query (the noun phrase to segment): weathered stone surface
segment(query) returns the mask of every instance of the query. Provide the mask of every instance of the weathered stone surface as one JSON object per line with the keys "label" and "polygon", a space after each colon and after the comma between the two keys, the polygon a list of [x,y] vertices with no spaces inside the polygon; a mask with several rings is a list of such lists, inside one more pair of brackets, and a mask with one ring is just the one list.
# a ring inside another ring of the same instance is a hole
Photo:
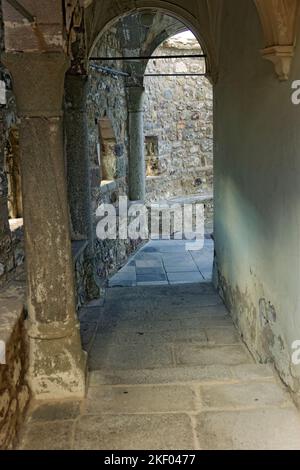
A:
{"label": "weathered stone surface", "polygon": [[223,328],[209,328],[205,330],[207,335],[208,340],[210,344],[223,345],[225,345],[236,344],[240,342],[240,336],[238,332],[235,327],[225,327]]}
{"label": "weathered stone surface", "polygon": [[50,403],[36,402],[31,405],[29,420],[31,422],[44,422],[72,420],[76,419],[79,416],[81,403],[80,401],[54,401]]}
{"label": "weathered stone surface", "polygon": [[[171,197],[196,193],[211,193],[213,180],[213,119],[212,86],[205,77],[149,77],[145,78],[145,124],[147,171],[147,200],[159,200]],[[200,59],[170,59],[149,61],[146,74],[165,73],[204,73],[206,64]],[[165,42],[155,51],[154,55],[169,55],[202,54],[201,49],[197,41],[192,39],[171,38]],[[151,145],[155,138],[157,144]]]}
{"label": "weathered stone surface", "polygon": [[256,380],[265,379],[265,380],[269,379],[274,378],[274,374],[275,372],[270,365],[258,364],[242,364],[244,365],[239,365],[231,368],[234,378],[241,380]]}
{"label": "weathered stone surface", "polygon": [[[20,198],[20,187],[16,188],[16,182],[18,166],[16,161],[18,157],[18,137],[16,109],[15,100],[11,88],[11,81],[6,69],[2,62],[0,65],[1,81],[1,85],[4,96],[0,108],[0,287],[4,285],[13,276],[13,272],[18,264],[23,262],[24,253],[22,248],[18,242],[18,237],[10,230],[9,217],[15,217],[19,216],[12,210],[16,200]],[[0,54],[4,49],[4,33],[2,21],[3,12],[1,8],[0,15]]]}
{"label": "weathered stone surface", "polygon": [[194,393],[191,388],[179,385],[166,386],[157,386],[113,387],[90,387],[87,397],[87,401],[85,407],[86,414],[100,414],[109,413],[114,414],[125,413],[123,414],[132,413],[181,412],[194,411],[196,408]]}
{"label": "weathered stone surface", "polygon": [[[117,207],[118,197],[128,194],[128,183],[127,179],[128,169],[128,113],[125,77],[120,76],[116,78],[110,74],[104,74],[90,67],[90,75],[87,108],[89,147],[92,199],[91,203],[93,231],[96,235],[96,221],[95,214],[96,210],[101,203],[112,203]],[[126,261],[127,257],[135,250],[140,241],[124,240],[98,240],[95,236],[94,247],[97,279],[101,285],[106,283],[107,277]],[[95,47],[93,51],[93,56],[122,56],[122,41],[115,31],[108,31],[103,38]],[[103,119],[110,125],[113,135],[113,140],[104,141],[100,131]],[[114,166],[113,181],[107,180],[104,174],[105,168],[101,168],[103,159],[111,162],[110,166]],[[118,61],[109,63],[110,68],[122,69],[124,64]],[[96,62],[100,65],[107,66],[107,62]]]}
{"label": "weathered stone surface", "polygon": [[131,201],[145,201],[145,184],[146,176],[145,178],[144,140],[143,113],[144,91],[144,87],[138,86],[127,87],[128,116],[129,146],[129,197]]}
{"label": "weathered stone surface", "polygon": [[291,408],[285,409],[274,409],[268,409],[252,411],[213,412],[200,414],[197,420],[197,431],[200,448],[204,450],[300,450],[300,423],[299,414],[296,409]]}
{"label": "weathered stone surface", "polygon": [[216,364],[217,365],[237,365],[251,362],[250,355],[246,351],[245,347],[241,345],[228,346],[204,347],[192,344],[192,345],[183,344],[180,346],[176,345],[175,350],[176,358],[176,362],[182,365],[186,364],[207,366]]}
{"label": "weathered stone surface", "polygon": [[194,449],[194,443],[192,426],[190,418],[185,414],[151,415],[143,414],[145,415],[124,415],[82,416],[76,427],[74,448],[84,450],[137,450],[141,449],[158,450],[167,449],[171,450],[186,449]]}
{"label": "weathered stone surface", "polygon": [[[96,314],[100,314],[99,329],[91,350],[90,359],[89,387],[87,397],[80,403],[67,401],[35,404],[25,428],[21,449],[37,448],[58,449],[62,448],[106,450],[159,449],[255,449],[280,448],[293,449],[300,445],[300,418],[290,396],[275,377],[272,369],[268,366],[255,363],[240,340],[238,344],[221,346],[203,343],[202,329],[191,331],[188,327],[190,318],[189,309],[190,303],[192,315],[196,315],[194,303],[198,299],[204,306],[198,308],[199,321],[206,317],[201,315],[202,311],[209,315],[207,308],[211,309],[210,322],[211,335],[217,329],[218,339],[222,343],[221,333],[223,328],[219,326],[219,304],[206,308],[208,294],[207,288],[202,290],[195,286],[178,286],[177,293],[179,302],[183,303],[187,318],[183,317],[179,323],[176,318],[164,322],[168,327],[149,327],[156,324],[155,311],[158,318],[163,317],[163,312],[171,312],[174,301],[174,288],[128,288],[108,290],[104,305],[85,309],[82,316],[86,322],[91,311],[91,323],[95,322]],[[177,355],[178,349],[185,352],[184,363],[179,363]],[[156,308],[147,314],[148,306],[153,298]],[[142,335],[140,330],[144,321],[148,327]],[[230,336],[234,327],[229,317],[229,327]],[[211,364],[200,366],[193,363]]]}
{"label": "weathered stone surface", "polygon": [[74,427],[74,421],[56,421],[58,422],[37,423],[33,423],[28,426],[24,435],[20,443],[19,448],[25,450],[71,450],[72,435],[72,431]]}
{"label": "weathered stone surface", "polygon": [[271,406],[276,407],[280,407],[287,404],[291,406],[290,395],[276,383],[268,382],[257,382],[255,383],[236,384],[232,385],[226,384],[212,386],[200,387],[200,399],[203,407],[210,409],[241,409],[265,407]]}
{"label": "weathered stone surface", "polygon": [[157,384],[180,383],[189,383],[196,382],[206,383],[225,382],[233,380],[233,374],[230,368],[226,366],[190,366],[178,367],[174,368],[138,369],[120,370],[116,369],[112,371],[106,370],[91,371],[89,378],[90,387],[102,385],[118,385],[127,384],[131,385],[136,384]]}
{"label": "weathered stone surface", "polygon": [[0,364],[0,449],[10,449],[16,442],[19,432],[30,398],[30,394],[26,376],[28,368],[28,345],[26,339],[24,328],[24,291],[19,284],[15,285],[11,283],[8,288],[0,290],[0,341],[4,343],[5,351],[5,364]]}
{"label": "weathered stone surface", "polygon": [[90,370],[118,368],[123,369],[142,368],[166,367],[171,366],[173,362],[172,358],[171,349],[166,345],[160,345],[148,343],[144,343],[129,345],[121,345],[109,344],[104,345],[96,338],[90,353],[89,362]]}

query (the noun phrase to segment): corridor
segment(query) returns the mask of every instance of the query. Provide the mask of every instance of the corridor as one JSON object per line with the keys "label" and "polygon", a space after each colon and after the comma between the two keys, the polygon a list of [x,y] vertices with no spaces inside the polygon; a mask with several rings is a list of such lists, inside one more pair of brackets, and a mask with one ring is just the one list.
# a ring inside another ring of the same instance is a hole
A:
{"label": "corridor", "polygon": [[[0,3],[0,106],[0,449],[155,449],[300,449],[300,242],[300,132],[300,87],[299,0],[133,0],[8,0]],[[149,240],[160,233],[161,238],[204,232],[206,236],[203,251],[187,241]],[[15,218],[25,222],[15,229]]]}
{"label": "corridor", "polygon": [[106,450],[157,449],[171,450],[206,449],[300,449],[300,416],[287,391],[269,366],[256,364],[241,340],[222,302],[210,283],[184,285],[111,288],[107,290],[105,300],[81,310],[80,317],[84,347],[89,353],[89,384],[87,398],[81,402],[73,401],[33,403],[25,425],[20,445],[20,449],[102,449]]}

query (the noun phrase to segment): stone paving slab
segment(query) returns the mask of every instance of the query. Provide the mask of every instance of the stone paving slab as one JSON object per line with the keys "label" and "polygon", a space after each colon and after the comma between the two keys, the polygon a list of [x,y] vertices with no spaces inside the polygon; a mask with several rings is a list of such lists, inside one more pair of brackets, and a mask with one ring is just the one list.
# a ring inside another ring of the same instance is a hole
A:
{"label": "stone paving slab", "polygon": [[47,403],[35,401],[31,404],[31,408],[29,418],[29,422],[41,423],[45,422],[58,421],[70,421],[75,419],[80,416],[81,410],[81,401],[66,400],[62,401],[54,401]]}
{"label": "stone paving slab", "polygon": [[216,292],[212,284],[204,284],[197,285],[193,284],[181,286],[169,286],[168,288],[156,286],[148,287],[141,287],[134,289],[129,289],[120,287],[113,289],[107,289],[106,294],[106,300],[110,302],[114,300],[118,297],[124,299],[139,299],[143,298],[145,299],[166,298],[169,300],[175,300],[175,293],[176,295],[176,300],[181,299],[186,302],[198,301],[201,306],[202,302],[202,295],[212,295],[217,299],[218,297],[220,305],[222,302]]}
{"label": "stone paving slab", "polygon": [[[126,308],[134,308],[137,310],[143,311],[145,308],[150,310],[156,307],[160,307],[158,311],[161,311],[162,313],[171,312],[176,306],[181,307],[186,307],[187,312],[193,309],[201,313],[202,307],[207,307],[222,306],[224,313],[228,314],[228,312],[224,306],[221,299],[217,294],[212,292],[204,293],[199,290],[195,295],[191,295],[188,289],[191,285],[187,284],[187,295],[181,293],[181,289],[184,289],[184,286],[164,286],[165,292],[161,293],[156,286],[151,289],[149,286],[149,291],[145,292],[145,288],[129,289],[133,293],[129,296],[126,295],[125,289],[119,288],[113,289],[109,289],[107,293],[107,298],[106,309],[110,309],[115,308],[120,310]],[[120,304],[119,299],[123,299]]]}
{"label": "stone paving slab", "polygon": [[193,344],[183,344],[175,346],[175,358],[176,364],[185,365],[198,365],[202,366],[217,365],[236,365],[249,363],[251,359],[244,346],[240,345],[236,345],[215,347],[203,347]]}
{"label": "stone paving slab", "polygon": [[146,275],[155,277],[158,276],[163,276],[165,279],[165,273],[162,267],[136,267],[136,276],[146,276]]}
{"label": "stone paving slab", "polygon": [[197,407],[194,391],[190,387],[181,385],[150,385],[148,386],[136,386],[112,387],[108,386],[90,387],[84,407],[84,414],[127,414],[150,413],[184,412],[195,411]]}
{"label": "stone paving slab", "polygon": [[127,320],[119,322],[119,331],[123,330],[127,330],[132,331],[133,327],[137,332],[152,332],[153,335],[157,332],[170,331],[177,331],[181,328],[181,323],[179,319],[174,319],[158,320],[157,322],[153,321],[153,317],[140,321],[136,320]]}
{"label": "stone paving slab", "polygon": [[178,272],[172,273],[168,272],[167,276],[170,284],[185,284],[201,282],[203,281],[203,276],[198,272]]}
{"label": "stone paving slab", "polygon": [[113,279],[109,281],[109,287],[113,288],[114,287],[134,287],[137,285],[136,281],[129,280],[125,278],[119,278],[114,279],[113,277]]}
{"label": "stone paving slab", "polygon": [[93,371],[90,373],[89,380],[90,386],[97,386],[102,384],[113,385],[120,385],[127,384],[131,385],[136,384],[156,384],[187,383],[195,382],[198,383],[225,382],[233,380],[233,373],[229,367],[221,366],[205,366],[183,367],[177,366],[176,368],[144,369],[115,370],[103,370]]}
{"label": "stone paving slab", "polygon": [[189,307],[184,304],[177,304],[171,303],[170,308],[162,310],[154,305],[152,310],[148,311],[147,316],[153,316],[157,321],[170,319],[179,320],[183,321],[189,319],[193,319],[200,320],[201,318],[205,319],[222,318],[229,317],[228,313],[224,306],[220,305],[208,306],[209,307],[203,306],[204,307],[194,306],[193,304]]}
{"label": "stone paving slab", "polygon": [[22,450],[71,450],[72,446],[72,442],[74,425],[74,421],[69,421],[61,420],[63,421],[50,422],[36,423],[28,424],[21,440],[19,448]]}
{"label": "stone paving slab", "polygon": [[277,377],[275,372],[271,365],[265,364],[257,364],[253,363],[251,364],[245,364],[236,366],[231,368],[234,378],[240,381],[256,380],[267,379],[274,379],[274,377]]}
{"label": "stone paving slab", "polygon": [[166,367],[174,364],[170,348],[166,345],[159,347],[156,345],[143,343],[136,345],[128,345],[128,347],[122,346],[112,345],[108,348],[105,346],[100,345],[93,348],[90,353],[89,362],[89,366],[90,370],[118,368],[122,369]]}
{"label": "stone paving slab", "polygon": [[286,391],[275,382],[252,382],[254,383],[232,384],[225,384],[199,387],[202,407],[206,409],[218,409],[222,410],[227,409],[239,409],[267,407],[279,407],[291,405],[290,396]]}
{"label": "stone paving slab", "polygon": [[195,448],[195,443],[192,425],[190,417],[184,414],[140,415],[128,415],[121,414],[117,415],[83,416],[76,425],[74,448],[80,450],[172,450],[187,450]]}
{"label": "stone paving slab", "polygon": [[232,383],[246,383],[258,381],[263,381],[264,383],[269,380],[274,381],[274,373],[272,369],[263,365],[251,364],[244,364],[241,366],[226,366],[222,365],[202,366],[180,366],[168,368],[150,369],[136,369],[120,370],[116,369],[112,370],[103,370],[91,371],[89,375],[89,382],[90,386],[108,385],[122,385],[126,384],[130,385],[139,384],[164,384],[195,383],[205,385]]}
{"label": "stone paving slab", "polygon": [[161,283],[163,281],[167,281],[167,278],[165,274],[163,273],[149,273],[147,274],[137,274],[137,283],[142,283],[153,282],[151,283],[157,282]]}
{"label": "stone paving slab", "polygon": [[157,259],[154,257],[149,257],[149,259],[145,258],[146,259],[136,259],[135,264],[135,265],[137,269],[144,268],[159,268],[163,269],[162,261],[161,259]]}
{"label": "stone paving slab", "polygon": [[[184,277],[183,274],[190,273],[198,273],[199,275],[199,270],[197,266],[193,263],[189,264],[185,263],[177,263],[173,265],[165,264],[165,270],[169,278],[169,274],[175,273],[176,274],[180,274],[180,278],[182,281]],[[193,280],[189,283],[198,282],[198,280],[193,282]],[[202,280],[201,277],[199,282],[202,282],[203,278]]]}
{"label": "stone paving slab", "polygon": [[209,328],[205,329],[206,335],[207,335],[208,341],[211,345],[227,345],[236,344],[240,343],[241,339],[239,334],[235,327],[231,326],[227,326],[229,327],[219,328]]}
{"label": "stone paving slab", "polygon": [[197,434],[200,448],[206,450],[300,450],[300,420],[299,413],[295,408],[281,409],[269,409],[246,411],[225,411],[205,413],[200,414],[197,419]]}
{"label": "stone paving slab", "polygon": [[20,449],[107,449],[111,450],[150,449],[160,450],[203,449],[300,449],[300,415],[286,390],[268,365],[256,364],[244,344],[220,298],[215,293],[211,285],[191,284],[185,285],[108,289],[103,306],[84,309],[80,312],[83,340],[97,324],[89,355],[89,385],[87,398],[81,402],[75,401],[34,403],[22,434]]}
{"label": "stone paving slab", "polygon": [[162,285],[166,284],[173,285],[189,283],[193,283],[198,284],[212,279],[213,252],[213,240],[210,244],[207,239],[204,248],[195,250],[188,251],[188,247],[198,247],[194,242],[190,243],[186,240],[152,240],[139,250],[135,256],[117,273],[108,281],[109,287],[131,287],[149,285]]}
{"label": "stone paving slab", "polygon": [[219,315],[214,317],[212,316],[199,316],[199,318],[193,316],[193,318],[188,317],[186,318],[182,317],[181,322],[182,328],[190,329],[194,329],[196,330],[200,329],[215,328],[213,329],[222,328],[226,328],[232,326],[232,320],[228,315],[224,316]]}

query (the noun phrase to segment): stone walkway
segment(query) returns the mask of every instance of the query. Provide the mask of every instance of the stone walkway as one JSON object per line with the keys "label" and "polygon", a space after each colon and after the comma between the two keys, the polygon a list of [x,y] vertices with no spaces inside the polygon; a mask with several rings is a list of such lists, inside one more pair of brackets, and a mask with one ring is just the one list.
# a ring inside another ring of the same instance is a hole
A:
{"label": "stone walkway", "polygon": [[177,450],[204,449],[300,449],[300,416],[288,393],[270,367],[256,364],[241,340],[222,302],[209,283],[188,285],[133,287],[108,289],[104,303],[81,309],[80,316],[84,347],[89,353],[89,385],[86,399],[82,401],[70,401],[46,403],[33,403],[25,425],[20,445],[20,449],[102,449],[106,450],[139,449]]}
{"label": "stone walkway", "polygon": [[212,239],[206,239],[203,249],[198,249],[195,241],[189,242],[185,240],[165,240],[167,241],[155,240],[151,241],[138,251],[138,253],[127,263],[128,264],[112,277],[109,282],[109,287],[125,287],[159,285],[167,285],[197,283],[212,280],[212,273],[214,250],[214,244]]}

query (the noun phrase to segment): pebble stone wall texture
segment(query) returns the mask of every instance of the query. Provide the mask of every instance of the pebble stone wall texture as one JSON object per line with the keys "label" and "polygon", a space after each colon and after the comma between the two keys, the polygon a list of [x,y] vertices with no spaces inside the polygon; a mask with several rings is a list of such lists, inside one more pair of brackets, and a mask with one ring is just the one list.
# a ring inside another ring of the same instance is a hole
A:
{"label": "pebble stone wall texture", "polygon": [[[105,283],[107,277],[126,261],[127,257],[138,247],[139,241],[115,240],[100,241],[96,236],[96,227],[97,221],[96,210],[103,203],[113,203],[117,209],[119,196],[128,195],[128,134],[126,84],[124,77],[100,73],[91,67],[90,72],[90,87],[88,99],[89,150],[91,170],[92,208],[94,222],[95,250],[97,277],[100,284]],[[123,55],[120,40],[113,30],[107,32],[98,43],[93,52],[93,56],[111,57]],[[101,151],[104,147],[109,148],[110,156],[114,161],[115,174],[112,180],[103,180],[101,168]],[[107,120],[112,128],[113,132],[113,146],[111,140],[107,143],[100,140],[100,120]],[[123,70],[123,64],[120,60],[115,62],[109,62],[109,67],[119,70]],[[107,66],[107,63],[95,62],[99,66]]]}
{"label": "pebble stone wall texture", "polygon": [[5,345],[5,357],[3,357],[3,350],[1,347],[0,356],[0,449],[8,449],[12,448],[18,437],[18,433],[23,420],[30,397],[30,392],[26,378],[26,374],[28,367],[28,347],[24,330],[24,320],[26,312],[24,310],[24,299],[25,291],[24,274],[22,268],[18,268],[15,274],[15,278],[8,283],[5,288],[0,289],[0,339]]}
{"label": "pebble stone wall texture", "polygon": [[[24,331],[24,275],[23,271],[24,251],[22,229],[17,226],[11,228],[9,222],[8,202],[9,192],[7,159],[10,149],[9,131],[16,128],[16,122],[15,101],[12,93],[10,77],[4,67],[0,63],[0,449],[10,449],[16,441],[19,429],[24,417],[30,394],[26,379],[26,373],[28,365],[28,356],[26,338]],[[3,37],[2,12],[0,8],[0,52],[4,49]]]}
{"label": "pebble stone wall texture", "polygon": [[[145,83],[146,99],[145,103],[144,124],[146,138],[147,182],[147,192],[148,200],[166,199],[167,197],[212,193],[213,187],[213,103],[212,86],[206,77],[145,77]],[[205,64],[204,59],[176,59],[150,60],[145,74],[194,73],[205,73]],[[196,39],[175,36],[165,42],[155,51],[154,55],[167,56],[171,55],[202,54],[201,49]]]}
{"label": "pebble stone wall texture", "polygon": [[[212,86],[205,77],[174,77],[154,78],[145,77],[145,107],[144,118],[147,185],[147,202],[194,194],[206,196],[206,212],[212,219],[213,207],[212,195],[213,185],[213,113]],[[114,203],[117,209],[119,196],[128,195],[128,109],[126,97],[126,78],[122,76],[114,76],[97,71],[96,66],[108,67],[124,71],[123,61],[97,62],[90,68],[90,89],[88,99],[89,151],[91,168],[92,208],[95,224],[94,231],[96,235],[96,211],[101,203]],[[122,264],[138,245],[140,241],[100,241],[95,237],[97,276],[101,283]],[[205,73],[204,59],[192,59],[150,60],[146,73]],[[173,37],[156,50],[155,55],[202,54],[201,48],[195,39],[177,39]],[[117,33],[113,29],[104,34],[93,52],[92,56],[113,57],[123,55],[122,45]],[[115,177],[108,182],[101,167],[101,155],[109,150]],[[100,126],[110,127],[110,138],[106,141],[100,138]]]}
{"label": "pebble stone wall texture", "polygon": [[[18,265],[22,264],[24,257],[24,252],[21,241],[23,233],[11,231],[9,223],[8,204],[8,172],[9,170],[6,164],[7,158],[10,148],[9,131],[16,128],[16,120],[15,101],[12,93],[10,77],[2,64],[0,64],[0,287],[4,285],[12,276],[15,269]],[[0,10],[0,52],[4,50],[4,34],[1,15],[3,14]]]}

